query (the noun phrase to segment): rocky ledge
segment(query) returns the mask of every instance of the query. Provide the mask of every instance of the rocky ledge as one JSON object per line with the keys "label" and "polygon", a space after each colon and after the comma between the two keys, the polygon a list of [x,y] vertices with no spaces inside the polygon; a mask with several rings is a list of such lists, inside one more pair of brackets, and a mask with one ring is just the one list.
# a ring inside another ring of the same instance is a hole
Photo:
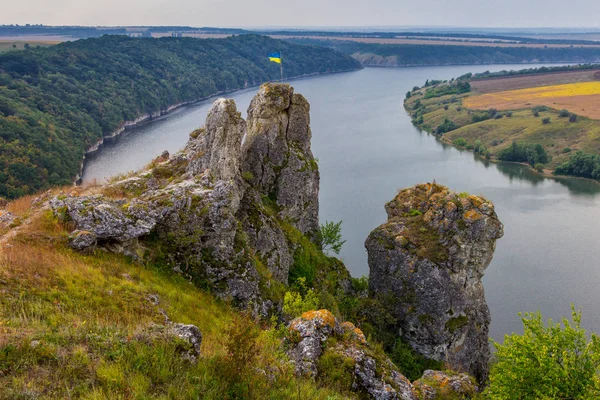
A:
{"label": "rocky ledge", "polygon": [[389,221],[372,231],[366,242],[370,272],[369,279],[369,291],[379,299],[393,317],[398,334],[418,352],[431,359],[442,361],[451,369],[472,374],[482,383],[487,379],[490,353],[488,339],[490,316],[481,279],[492,258],[496,240],[503,235],[503,226],[497,217],[492,203],[481,197],[456,192],[432,182],[400,191],[396,197],[385,206]]}

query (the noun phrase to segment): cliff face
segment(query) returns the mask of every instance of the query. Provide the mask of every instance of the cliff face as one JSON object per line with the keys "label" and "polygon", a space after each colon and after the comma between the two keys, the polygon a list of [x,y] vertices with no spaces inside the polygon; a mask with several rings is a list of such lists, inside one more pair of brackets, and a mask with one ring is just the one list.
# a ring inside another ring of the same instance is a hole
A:
{"label": "cliff face", "polygon": [[294,226],[304,234],[313,235],[318,231],[318,204],[319,176],[318,167],[311,152],[310,143],[311,138],[309,104],[302,95],[295,94],[289,85],[266,85],[260,88],[259,93],[252,101],[248,110],[248,133],[242,150],[244,155],[243,170],[251,184],[268,196],[281,208],[280,217],[289,219]]}
{"label": "cliff face", "polygon": [[490,353],[488,341],[489,310],[485,301],[481,279],[492,258],[496,240],[503,235],[503,227],[496,215],[492,203],[480,197],[455,193],[436,183],[420,185],[401,191],[386,207],[388,221],[373,231],[366,241],[370,269],[369,288],[394,318],[399,335],[417,351],[429,358],[446,362],[450,368],[472,374],[481,382],[487,378]]}
{"label": "cliff face", "polygon": [[287,239],[279,221],[284,219],[303,233],[313,235],[318,229],[318,197],[319,181],[318,168],[310,150],[309,105],[303,97],[294,93],[290,85],[264,84],[250,105],[248,128],[232,100],[220,99],[214,103],[207,117],[205,127],[194,132],[184,150],[172,156],[156,159],[149,169],[105,188],[104,193],[119,195],[59,196],[50,202],[55,214],[72,223],[71,246],[79,251],[100,247],[140,259],[159,252],[174,269],[201,285],[208,284],[218,296],[232,299],[242,306],[266,313],[273,304],[265,298],[261,285],[269,287],[271,278],[286,285],[294,248]]}

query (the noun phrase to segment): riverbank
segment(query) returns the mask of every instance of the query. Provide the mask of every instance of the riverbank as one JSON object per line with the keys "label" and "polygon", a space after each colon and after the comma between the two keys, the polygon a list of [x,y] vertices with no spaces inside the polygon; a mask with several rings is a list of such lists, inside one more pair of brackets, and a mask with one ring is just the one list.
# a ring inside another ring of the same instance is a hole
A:
{"label": "riverbank", "polygon": [[[466,81],[451,83],[436,82],[420,88],[416,87],[407,94],[403,105],[415,126],[436,136],[445,143],[474,152],[491,161],[509,161],[524,162],[538,173],[548,177],[571,176],[563,172],[564,166],[571,162],[574,154],[600,154],[600,145],[596,139],[600,136],[600,126],[596,120],[562,109],[551,108],[552,100],[523,97],[529,89],[521,89],[510,92],[488,93],[491,85],[484,80],[470,82],[466,93],[459,93],[456,85],[468,85]],[[538,75],[529,75],[524,77],[512,77],[493,80],[495,91],[515,84],[525,87],[530,79],[533,86]],[[489,107],[473,107],[480,99],[495,96],[506,103],[512,94],[521,102],[514,107],[498,105],[497,109],[488,98]],[[575,89],[586,84],[578,82],[556,86],[535,87],[535,93],[542,91]],[[560,79],[562,75],[543,75],[547,79]],[[594,107],[592,103],[586,105],[577,103],[578,107]],[[571,99],[585,99],[590,96],[571,97]],[[590,80],[595,75],[590,71]],[[560,173],[555,174],[560,166]],[[591,178],[584,175],[580,178]]]}
{"label": "riverbank", "polygon": [[[116,130],[105,136],[86,150],[83,156],[78,173],[73,181],[73,185],[78,185],[82,183],[83,172],[85,165],[86,156],[98,152],[104,144],[106,140],[114,139],[125,132],[128,129],[134,128],[146,123],[150,123],[167,116],[171,113],[184,107],[192,106],[205,101],[225,95],[258,87],[263,83],[254,83],[241,88],[218,92],[192,101],[178,103],[170,106],[165,109],[149,114],[145,114],[133,120],[123,122],[121,126]],[[360,70],[360,68],[324,73],[319,73],[305,74],[284,79],[284,82],[292,82],[303,79],[307,79],[319,76],[325,76],[335,74],[345,73]]]}

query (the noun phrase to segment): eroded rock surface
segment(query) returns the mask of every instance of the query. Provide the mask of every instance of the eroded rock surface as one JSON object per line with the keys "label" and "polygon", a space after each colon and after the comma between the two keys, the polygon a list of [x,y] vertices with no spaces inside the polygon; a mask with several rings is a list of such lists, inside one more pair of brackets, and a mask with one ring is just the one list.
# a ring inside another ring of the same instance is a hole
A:
{"label": "eroded rock surface", "polygon": [[248,126],[247,135],[243,148],[244,160],[243,169],[250,182],[274,201],[281,207],[280,215],[290,220],[294,226],[304,234],[314,235],[319,228],[318,217],[318,204],[319,176],[318,167],[310,149],[311,133],[310,127],[309,104],[303,96],[295,93],[290,85],[263,85],[258,94],[252,101],[248,110]]}
{"label": "eroded rock surface", "polygon": [[[164,258],[173,268],[201,285],[208,284],[215,294],[223,298],[230,298],[243,307],[251,306],[255,311],[268,312],[271,303],[261,300],[260,281],[272,279],[287,284],[293,251],[279,222],[283,218],[304,233],[314,234],[318,228],[318,170],[310,149],[309,105],[303,97],[294,93],[290,85],[264,84],[252,101],[249,111],[249,131],[233,100],[219,99],[211,107],[204,127],[193,132],[184,150],[173,155],[166,153],[155,159],[148,170],[106,186],[102,194],[81,197],[70,194],[58,196],[49,202],[55,214],[74,226],[69,244],[76,250],[100,248],[141,259],[147,250],[159,243]],[[242,152],[242,140],[247,133],[248,138]],[[258,272],[263,264],[269,272]]]}
{"label": "eroded rock surface", "polygon": [[493,255],[496,240],[503,235],[503,226],[497,217],[492,203],[481,197],[457,193],[434,183],[420,185],[401,191],[386,207],[388,221],[373,231],[366,241],[370,269],[369,288],[394,317],[399,334],[418,352],[429,358],[445,362],[452,369],[472,374],[481,382],[487,379],[489,357],[488,330],[490,315],[485,299],[481,278]]}
{"label": "eroded rock surface", "polygon": [[439,371],[426,370],[421,378],[413,383],[419,399],[426,400],[447,399],[467,399],[471,398],[476,394],[478,389],[471,377],[465,374],[454,374],[454,375]]}
{"label": "eroded rock surface", "polygon": [[[327,371],[319,371],[319,359],[324,356],[324,352],[330,352],[341,361],[351,363],[352,387],[354,391],[367,394],[371,398],[381,400],[392,400],[396,399],[411,400],[416,400],[415,391],[409,380],[399,373],[388,358],[380,354],[376,354],[370,349],[363,333],[350,322],[339,323],[329,310],[308,311],[300,317],[293,320],[289,325],[292,343],[288,351],[288,355],[296,367],[296,374],[314,378],[319,374]],[[334,345],[329,344],[328,339],[336,339]]]}

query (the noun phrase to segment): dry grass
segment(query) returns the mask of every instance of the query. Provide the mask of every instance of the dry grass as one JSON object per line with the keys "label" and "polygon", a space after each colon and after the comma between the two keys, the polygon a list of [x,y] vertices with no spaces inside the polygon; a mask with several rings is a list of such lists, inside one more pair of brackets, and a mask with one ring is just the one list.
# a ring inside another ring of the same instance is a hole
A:
{"label": "dry grass", "polygon": [[[294,376],[292,366],[285,361],[279,331],[264,325],[262,330],[255,321],[238,317],[233,307],[192,285],[185,279],[162,266],[136,264],[122,256],[100,251],[85,255],[70,250],[66,245],[68,229],[55,220],[50,211],[25,210],[28,199],[12,206],[30,216],[30,224],[21,227],[8,245],[0,245],[0,388],[0,399],[35,398],[62,399],[68,398],[121,399],[195,398],[212,399],[240,398],[259,399],[265,398],[284,399],[309,398],[328,400],[356,397]],[[168,337],[153,335],[155,327],[165,323],[160,309],[164,310],[172,321],[197,325],[203,334],[201,357],[197,364],[191,364],[180,356],[180,342]],[[252,364],[232,378],[223,367],[231,357],[226,335],[239,330],[237,324],[251,324],[250,331],[258,353]],[[270,372],[275,381],[268,381],[258,368]],[[148,299],[149,293],[157,296],[160,304],[154,305]],[[82,191],[91,189],[75,188]]]}
{"label": "dry grass", "polygon": [[535,74],[495,78],[479,80],[475,80],[471,82],[471,86],[473,93],[480,94],[512,90],[554,85],[567,84],[572,83],[596,81],[600,80],[600,70],[588,70],[584,71],[559,72],[542,74]]}
{"label": "dry grass", "polygon": [[514,110],[539,106],[547,106],[556,109],[566,109],[574,113],[596,119],[600,119],[600,82],[583,82],[579,83],[566,84],[497,92],[468,97],[462,101],[467,108],[484,110],[492,108],[500,110]]}

